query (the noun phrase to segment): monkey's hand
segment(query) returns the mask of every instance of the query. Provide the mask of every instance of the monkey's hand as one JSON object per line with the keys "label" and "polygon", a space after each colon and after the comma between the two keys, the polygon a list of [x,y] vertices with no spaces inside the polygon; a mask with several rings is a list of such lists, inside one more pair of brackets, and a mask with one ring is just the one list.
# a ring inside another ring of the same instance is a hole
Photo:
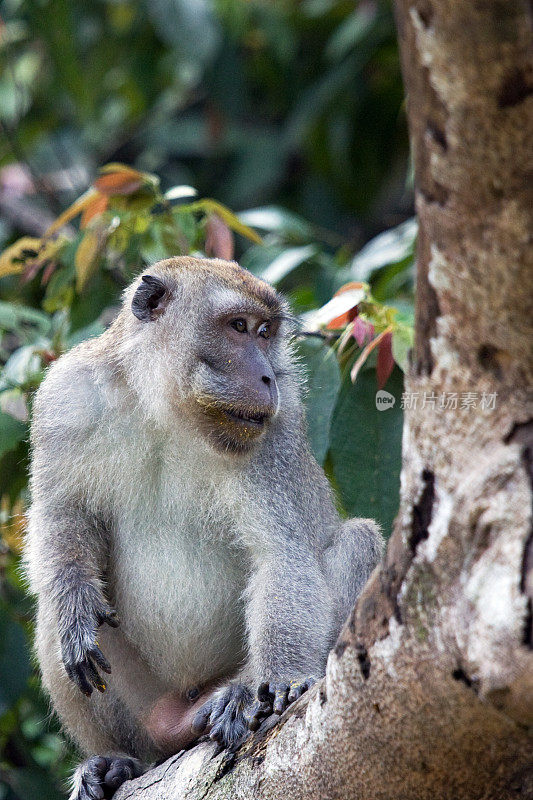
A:
{"label": "monkey's hand", "polygon": [[304,679],[299,679],[288,682],[262,682],[257,691],[257,699],[247,717],[248,728],[252,731],[257,730],[264,719],[272,714],[281,715],[286,709],[290,705],[298,699],[316,682],[316,678],[310,676]]}
{"label": "monkey's hand", "polygon": [[248,729],[247,720],[253,704],[253,694],[249,688],[242,684],[235,683],[215,691],[211,697],[200,709],[195,715],[192,726],[193,732],[198,736],[205,732],[212,740],[216,741],[223,747],[232,750],[239,746],[247,735]]}
{"label": "monkey's hand", "polygon": [[99,648],[97,640],[97,629],[104,623],[114,628],[118,627],[119,623],[116,611],[109,606],[96,590],[90,587],[91,591],[87,591],[82,598],[83,602],[76,603],[76,607],[70,620],[66,614],[63,618],[60,627],[60,638],[62,658],[68,676],[87,697],[91,696],[94,687],[101,692],[105,692],[106,686],[98,672],[97,667],[107,673],[111,673],[111,666]]}

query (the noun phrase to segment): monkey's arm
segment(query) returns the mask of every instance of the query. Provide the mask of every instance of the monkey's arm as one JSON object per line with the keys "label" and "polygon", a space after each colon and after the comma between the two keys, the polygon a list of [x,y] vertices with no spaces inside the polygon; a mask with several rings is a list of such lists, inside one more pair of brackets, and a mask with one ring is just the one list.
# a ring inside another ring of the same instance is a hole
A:
{"label": "monkey's arm", "polygon": [[58,632],[62,658],[69,676],[85,694],[89,695],[94,687],[104,690],[96,666],[109,673],[110,667],[96,644],[96,629],[104,622],[116,627],[116,616],[105,600],[102,578],[106,567],[108,546],[106,528],[99,516],[87,509],[88,484],[93,472],[88,456],[94,449],[102,409],[92,375],[80,363],[74,350],[52,367],[35,398],[32,431],[33,453],[31,483],[32,498],[25,551],[27,570],[32,591],[38,596],[40,609],[45,613],[47,621]]}
{"label": "monkey's arm", "polygon": [[84,694],[90,695],[94,687],[104,692],[105,686],[97,670],[97,666],[106,672],[112,671],[110,665],[97,645],[97,629],[103,622],[115,627],[119,624],[116,615],[105,599],[102,578],[106,557],[106,539],[100,524],[82,512],[74,509],[51,509],[35,504],[30,513],[27,555],[28,570],[32,588],[38,595],[40,606],[46,608],[51,624],[56,626],[59,637],[62,659],[69,678],[75,682]]}

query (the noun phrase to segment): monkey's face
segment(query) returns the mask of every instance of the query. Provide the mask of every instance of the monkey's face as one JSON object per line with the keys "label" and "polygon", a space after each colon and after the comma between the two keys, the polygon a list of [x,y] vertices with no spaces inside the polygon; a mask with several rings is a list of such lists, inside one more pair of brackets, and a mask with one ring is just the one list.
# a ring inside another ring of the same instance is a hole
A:
{"label": "monkey's face", "polygon": [[[285,303],[272,287],[230,262],[198,260],[193,269],[188,268],[193,259],[188,259],[185,268],[172,275],[169,281],[161,270],[162,265],[154,265],[154,274],[144,276],[134,295],[131,307],[137,319],[151,322],[150,329],[159,331],[168,357],[166,374],[175,376],[180,413],[185,413],[205,438],[218,450],[245,453],[263,438],[279,411],[281,399],[279,381],[289,358],[287,343],[287,312]],[[151,335],[155,356],[156,337]],[[181,265],[183,259],[174,259]]]}
{"label": "monkey's face", "polygon": [[276,368],[276,356],[279,343],[281,320],[279,310],[263,306],[256,298],[243,296],[231,291],[213,292],[208,312],[203,319],[203,331],[191,378],[195,410],[201,429],[215,446],[225,450],[246,451],[262,437],[278,412],[280,399]]}

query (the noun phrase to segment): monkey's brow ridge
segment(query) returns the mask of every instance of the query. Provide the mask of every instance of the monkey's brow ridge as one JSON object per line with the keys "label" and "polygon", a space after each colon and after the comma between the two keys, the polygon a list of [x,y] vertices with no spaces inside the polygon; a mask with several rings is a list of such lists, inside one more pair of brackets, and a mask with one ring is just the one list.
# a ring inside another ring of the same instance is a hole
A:
{"label": "monkey's brow ridge", "polygon": [[220,303],[216,310],[220,315],[243,314],[249,314],[271,320],[280,318],[282,309],[270,307],[258,300],[241,296],[240,298],[236,297],[230,301]]}

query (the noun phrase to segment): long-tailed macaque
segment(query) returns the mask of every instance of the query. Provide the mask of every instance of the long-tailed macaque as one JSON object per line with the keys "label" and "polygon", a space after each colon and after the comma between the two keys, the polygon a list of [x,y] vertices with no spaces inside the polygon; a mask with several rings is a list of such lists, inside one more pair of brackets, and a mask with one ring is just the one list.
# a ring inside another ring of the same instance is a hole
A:
{"label": "long-tailed macaque", "polygon": [[273,288],[234,263],[180,256],[154,265],[126,290],[121,313],[105,333],[72,349],[53,364],[35,397],[32,433],[32,499],[26,548],[27,573],[38,602],[36,645],[43,682],[66,729],[90,758],[75,771],[73,800],[99,800],[154,761],[207,734],[225,747],[234,747],[270,713],[280,713],[324,673],[327,654],[359,592],[380,557],[383,540],[374,522],[361,519],[340,522],[327,480],[309,451],[301,394],[301,377],[291,344],[293,327],[286,302]]}

